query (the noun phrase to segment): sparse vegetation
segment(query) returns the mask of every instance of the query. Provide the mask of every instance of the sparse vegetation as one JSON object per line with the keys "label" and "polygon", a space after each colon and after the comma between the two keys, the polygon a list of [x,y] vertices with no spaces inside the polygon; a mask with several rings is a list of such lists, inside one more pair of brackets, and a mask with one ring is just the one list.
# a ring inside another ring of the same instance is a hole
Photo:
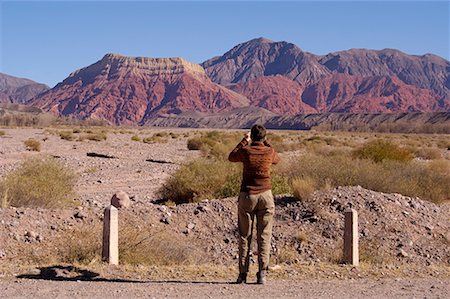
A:
{"label": "sparse vegetation", "polygon": [[141,141],[141,138],[137,135],[133,135],[131,138],[132,141],[137,141],[137,142]]}
{"label": "sparse vegetation", "polygon": [[[169,233],[165,231],[149,230],[150,227],[129,219],[120,224],[119,240],[120,263],[127,265],[179,265],[200,264],[204,258],[200,249],[189,241],[178,238],[173,233]],[[90,264],[100,262],[101,258],[101,251],[102,229],[101,224],[97,223],[93,225],[84,225],[73,231],[69,235],[64,238],[64,246],[60,246],[57,258],[62,262],[67,263],[73,263]]]}
{"label": "sparse vegetation", "polygon": [[39,141],[31,138],[24,141],[24,145],[25,145],[27,150],[31,151],[35,151],[39,152],[41,149],[41,145]]}
{"label": "sparse vegetation", "polygon": [[425,163],[417,161],[412,161],[408,162],[388,160],[377,163],[370,159],[355,159],[346,155],[334,156],[322,156],[315,154],[308,154],[297,158],[297,162],[291,164],[284,169],[284,175],[288,176],[293,182],[298,182],[298,178],[309,181],[308,185],[314,185],[319,189],[329,186],[352,186],[359,185],[365,188],[377,191],[392,193],[398,193],[409,196],[417,196],[437,203],[445,200],[450,199],[450,172],[446,171],[450,162],[446,160],[438,160],[434,163]]}
{"label": "sparse vegetation", "polygon": [[151,144],[154,143],[167,143],[168,141],[165,137],[157,136],[157,134],[155,134],[150,137],[146,137],[141,140],[145,143]]}
{"label": "sparse vegetation", "polygon": [[76,178],[74,172],[57,160],[50,158],[40,159],[42,158],[31,158],[24,161],[22,165],[17,169],[9,173],[0,184],[0,198],[2,198],[2,206],[12,206],[19,207],[23,206],[30,207],[41,207],[48,208],[69,206],[73,204],[74,186]]}
{"label": "sparse vegetation", "polygon": [[107,134],[104,132],[95,132],[91,130],[87,130],[86,133],[88,134],[84,134],[82,135],[77,139],[80,141],[88,140],[95,141],[103,141],[107,139]]}

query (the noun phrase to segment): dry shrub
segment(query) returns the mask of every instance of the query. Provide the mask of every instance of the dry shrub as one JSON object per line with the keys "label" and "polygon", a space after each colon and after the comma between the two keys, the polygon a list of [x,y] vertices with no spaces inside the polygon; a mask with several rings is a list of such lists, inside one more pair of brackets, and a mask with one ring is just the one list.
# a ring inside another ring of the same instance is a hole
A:
{"label": "dry shrub", "polygon": [[24,145],[25,145],[27,150],[32,151],[38,151],[38,153],[41,149],[41,145],[39,141],[31,138],[24,141]]}
{"label": "dry shrub", "polygon": [[309,238],[307,234],[305,233],[307,232],[301,231],[297,233],[296,234],[294,237],[296,241],[300,243],[304,243],[308,242]]}
{"label": "dry shrub", "polygon": [[212,131],[204,133],[199,137],[195,137],[187,140],[187,146],[189,150],[201,150],[204,157],[213,157],[219,159],[227,159],[228,155],[231,151],[242,139],[242,134],[238,132],[236,133],[230,133],[216,131]]}
{"label": "dry shrub", "polygon": [[91,133],[84,136],[83,135],[83,139],[85,139],[93,141],[103,141],[107,139],[107,134],[102,132],[98,133]]}
{"label": "dry shrub", "polygon": [[190,150],[200,150],[203,144],[203,140],[202,139],[198,137],[193,137],[195,138],[188,139],[187,144],[187,148]]}
{"label": "dry shrub", "polygon": [[314,154],[309,154],[299,157],[296,163],[292,163],[284,169],[282,174],[292,179],[297,178],[309,178],[313,180],[318,188],[341,186],[351,186],[358,185],[371,190],[390,193],[399,193],[408,196],[416,196],[437,203],[450,199],[450,172],[446,172],[448,161],[444,160],[437,160],[432,163],[428,163],[417,161],[403,162],[388,160],[378,163],[371,160],[363,159],[353,159],[347,155],[337,156],[321,156]]}
{"label": "dry shrub", "polygon": [[71,141],[75,139],[75,135],[73,133],[75,132],[71,131],[61,131],[60,130],[59,135],[61,139]]}
{"label": "dry shrub", "polygon": [[[137,220],[132,221],[128,218],[123,220],[122,217],[119,224],[119,258],[120,264],[139,265],[180,265],[199,264],[206,260],[203,252],[190,240],[181,238],[173,233],[154,229],[150,230],[150,224],[142,223]],[[101,223],[93,223],[89,224],[85,224],[64,235],[59,241],[60,244],[55,258],[64,263],[74,263],[89,264],[96,263],[101,261],[102,244],[102,227]]]}
{"label": "dry shrub", "polygon": [[102,225],[98,223],[84,224],[80,227],[76,228],[69,233],[65,234],[59,241],[61,244],[57,247],[58,249],[57,258],[61,261],[59,262],[74,264],[74,263],[87,264],[95,263],[101,261],[102,243]]}
{"label": "dry shrub", "polygon": [[141,141],[141,138],[137,135],[133,135],[131,138],[132,141]]}
{"label": "dry shrub", "polygon": [[414,150],[414,155],[418,158],[420,158],[428,160],[434,160],[442,158],[441,150],[440,150],[436,148],[419,148]]}
{"label": "dry shrub", "polygon": [[74,172],[69,168],[57,160],[50,158],[43,159],[35,158],[31,158],[24,161],[22,165],[17,169],[9,173],[0,184],[0,195],[5,206],[9,205],[17,207],[23,206],[30,207],[41,207],[48,208],[69,206],[73,204],[74,186],[76,179]]}
{"label": "dry shrub", "polygon": [[309,177],[304,177],[306,178],[294,178],[292,181],[292,186],[293,194],[295,198],[301,201],[307,201],[310,197],[311,195],[316,189],[317,188],[315,180]]}
{"label": "dry shrub", "polygon": [[151,144],[154,143],[166,143],[169,141],[164,137],[160,136],[158,136],[162,134],[158,133],[150,137],[146,137],[141,140],[145,143]]}
{"label": "dry shrub", "polygon": [[2,130],[0,130],[0,137],[3,136],[7,135],[6,134],[6,132]]}
{"label": "dry shrub", "polygon": [[240,181],[240,166],[226,161],[201,158],[184,165],[170,178],[162,185],[157,194],[165,200],[170,200],[176,203],[196,202],[208,198],[222,198],[237,195],[239,191]]}
{"label": "dry shrub", "polygon": [[128,223],[120,229],[119,236],[119,257],[121,263],[136,265],[181,265],[198,264],[205,260],[204,252],[190,240],[182,238],[172,232],[157,230],[149,230],[150,225],[145,226]]}
{"label": "dry shrub", "polygon": [[289,264],[288,265],[297,263],[300,259],[300,255],[296,249],[291,245],[285,245],[278,249],[278,252],[275,257],[277,263],[285,264]]}
{"label": "dry shrub", "polygon": [[405,162],[413,159],[413,155],[408,150],[401,148],[397,145],[388,141],[380,139],[376,139],[368,142],[358,149],[353,152],[354,157],[362,159],[369,159],[375,162],[381,162],[385,160],[390,160],[401,161]]}

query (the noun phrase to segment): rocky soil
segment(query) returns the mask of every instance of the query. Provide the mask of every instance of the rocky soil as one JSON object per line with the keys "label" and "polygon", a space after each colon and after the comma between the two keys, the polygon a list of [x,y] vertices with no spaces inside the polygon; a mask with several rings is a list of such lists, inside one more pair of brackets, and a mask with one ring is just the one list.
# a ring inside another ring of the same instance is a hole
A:
{"label": "rocky soil", "polygon": [[[67,141],[38,129],[5,129],[6,135],[0,139],[0,178],[17,167],[22,159],[28,156],[46,154],[54,156],[76,169],[80,176],[77,186],[77,206],[69,209],[0,208],[0,277],[28,273],[30,268],[40,265],[39,259],[50,256],[64,244],[64,237],[85,226],[100,232],[103,209],[117,190],[127,191],[132,200],[131,207],[120,211],[120,221],[124,226],[133,224],[135,228],[155,235],[169,236],[174,250],[181,250],[200,265],[216,265],[218,269],[234,269],[237,257],[236,210],[236,198],[214,199],[198,203],[173,206],[160,205],[155,192],[164,180],[185,161],[197,156],[198,152],[186,150],[186,130],[177,129],[180,137],[165,143],[147,144],[131,141],[132,134],[109,133],[107,141]],[[298,202],[288,195],[275,197],[277,203],[273,235],[272,270],[276,279],[295,278],[330,278],[353,279],[373,277],[425,277],[433,276],[447,279],[450,274],[450,204],[439,205],[398,194],[385,194],[353,186],[315,193],[312,199],[306,202]],[[359,297],[374,297],[395,286],[398,297],[425,296],[433,289],[430,294],[448,294],[448,284],[441,286],[438,280],[425,280],[419,282],[377,281],[362,281],[355,289]],[[343,230],[343,212],[350,207],[356,209],[359,214],[361,269],[340,266]],[[232,297],[240,297],[245,289],[205,284],[188,284],[163,284],[171,297],[178,297],[193,289],[206,291],[198,297],[219,296],[218,289]],[[293,297],[308,294],[315,297],[328,297],[327,288],[317,289],[318,281],[310,281],[304,284],[295,284],[289,292],[283,285],[288,286],[288,282],[272,285],[278,297]],[[18,291],[21,284],[34,289],[38,297],[48,296],[54,282],[48,281],[40,283],[7,280],[0,283],[2,294],[25,296]],[[148,287],[155,291],[155,297],[160,297],[165,290],[160,288],[160,284],[145,281],[132,286],[137,298]],[[29,138],[42,139],[42,153],[27,152],[22,142]],[[82,296],[98,282],[82,283],[78,295]],[[63,295],[73,293],[76,282],[64,283]],[[86,156],[86,152],[94,152],[116,157],[111,159]],[[161,278],[161,272],[149,270],[142,277]],[[216,274],[214,281],[231,280],[230,274]],[[342,288],[342,282],[326,281],[330,288]],[[165,278],[187,280],[182,272]],[[116,283],[113,288],[119,297],[122,288]],[[117,272],[103,273],[105,277],[116,277]],[[350,294],[342,291],[336,297],[346,297]],[[402,292],[403,288],[418,291],[414,293]],[[93,297],[102,296],[94,292]],[[156,131],[148,131],[149,136]],[[372,291],[379,288],[379,293]]]}

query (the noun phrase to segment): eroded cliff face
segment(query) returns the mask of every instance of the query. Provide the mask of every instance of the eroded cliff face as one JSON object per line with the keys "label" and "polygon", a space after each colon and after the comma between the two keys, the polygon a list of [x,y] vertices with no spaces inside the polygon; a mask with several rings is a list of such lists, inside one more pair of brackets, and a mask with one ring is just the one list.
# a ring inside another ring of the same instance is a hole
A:
{"label": "eroded cliff face", "polygon": [[162,58],[128,57],[115,54],[107,54],[99,61],[87,67],[74,72],[62,82],[46,93],[34,99],[31,104],[58,115],[69,115],[79,118],[103,118],[114,124],[138,124],[155,115],[176,114],[186,111],[215,112],[225,111],[238,107],[246,106],[250,103],[245,97],[212,82],[208,77],[201,66],[189,62],[182,58]]}

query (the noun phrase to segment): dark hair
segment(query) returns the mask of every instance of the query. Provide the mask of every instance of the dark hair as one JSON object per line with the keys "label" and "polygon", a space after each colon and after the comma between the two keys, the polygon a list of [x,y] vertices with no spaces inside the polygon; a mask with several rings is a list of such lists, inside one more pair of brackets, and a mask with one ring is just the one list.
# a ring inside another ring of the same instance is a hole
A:
{"label": "dark hair", "polygon": [[264,126],[257,124],[251,128],[251,139],[254,141],[263,141],[266,136],[266,130]]}

